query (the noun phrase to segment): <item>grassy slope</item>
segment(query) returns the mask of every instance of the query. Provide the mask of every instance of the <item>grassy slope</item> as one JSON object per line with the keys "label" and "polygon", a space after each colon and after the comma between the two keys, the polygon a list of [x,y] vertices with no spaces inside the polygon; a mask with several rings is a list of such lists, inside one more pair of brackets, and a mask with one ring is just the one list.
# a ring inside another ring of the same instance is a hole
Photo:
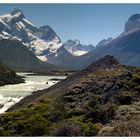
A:
{"label": "grassy slope", "polygon": [[[126,127],[125,130],[129,130],[127,127],[127,123],[131,124],[135,124],[139,126],[140,118],[136,113],[131,117],[127,120],[124,120],[119,113],[121,111],[120,107],[125,106],[132,108],[135,104],[135,108],[140,104],[138,104],[140,97],[139,98],[140,85],[140,68],[127,68],[117,63],[115,59],[109,56],[107,56],[88,67],[87,69],[74,75],[69,77],[65,80],[46,90],[40,91],[31,96],[29,96],[23,100],[10,110],[14,112],[9,112],[0,116],[0,135],[5,136],[85,136],[108,135],[126,135],[125,131],[120,131],[124,128],[122,126]],[[139,135],[138,130],[134,129],[131,129],[135,135]],[[126,123],[126,125],[121,125],[122,123]],[[133,134],[128,131],[129,135]]]}

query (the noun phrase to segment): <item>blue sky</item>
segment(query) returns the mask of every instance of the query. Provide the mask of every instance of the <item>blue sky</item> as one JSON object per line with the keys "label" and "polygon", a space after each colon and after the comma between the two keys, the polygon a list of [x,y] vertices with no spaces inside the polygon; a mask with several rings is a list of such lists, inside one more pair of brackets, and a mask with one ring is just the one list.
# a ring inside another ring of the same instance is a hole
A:
{"label": "blue sky", "polygon": [[22,10],[26,18],[39,27],[39,26],[46,25],[50,25],[60,37],[63,43],[69,39],[79,39],[82,43],[95,45],[101,40],[105,38],[112,37],[114,38],[120,34],[124,29],[124,25],[127,20],[131,15],[136,13],[140,13],[140,4],[0,4],[0,14],[2,14],[7,13],[11,11],[13,7],[16,7]]}

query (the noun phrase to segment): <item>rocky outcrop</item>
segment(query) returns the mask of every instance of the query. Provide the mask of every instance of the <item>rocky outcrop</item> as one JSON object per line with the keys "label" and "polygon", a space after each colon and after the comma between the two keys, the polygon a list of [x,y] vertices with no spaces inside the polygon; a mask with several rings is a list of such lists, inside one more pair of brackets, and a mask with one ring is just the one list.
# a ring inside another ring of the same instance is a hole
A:
{"label": "rocky outcrop", "polygon": [[8,68],[2,64],[0,64],[0,86],[3,86],[9,84],[17,84],[25,82],[24,81],[24,79],[21,79],[23,78],[17,75],[16,74],[16,73]]}
{"label": "rocky outcrop", "polygon": [[96,46],[97,47],[101,47],[108,44],[109,43],[114,39],[112,38],[106,38],[108,39],[104,39],[99,42]]}
{"label": "rocky outcrop", "polygon": [[140,14],[135,14],[131,16],[125,24],[125,32],[136,30],[139,30],[140,28]]}

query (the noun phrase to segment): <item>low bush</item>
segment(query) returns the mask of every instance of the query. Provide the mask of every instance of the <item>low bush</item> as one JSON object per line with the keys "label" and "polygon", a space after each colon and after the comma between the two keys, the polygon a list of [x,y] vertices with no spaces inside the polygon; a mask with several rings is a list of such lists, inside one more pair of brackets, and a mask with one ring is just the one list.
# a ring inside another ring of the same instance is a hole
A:
{"label": "low bush", "polygon": [[114,98],[118,104],[119,103],[121,105],[128,105],[132,103],[134,96],[135,95],[127,91],[120,91],[122,92],[118,93],[119,94],[114,97]]}
{"label": "low bush", "polygon": [[133,76],[133,81],[138,84],[140,84],[140,75],[136,74]]}
{"label": "low bush", "polygon": [[55,133],[54,131],[52,135],[55,136],[81,136],[82,135],[81,132],[80,126],[79,128],[77,125],[70,123],[64,123],[62,124],[58,124],[60,125],[55,131]]}
{"label": "low bush", "polygon": [[100,123],[96,123],[96,124],[91,123],[87,123],[86,128],[85,128],[83,133],[85,133],[82,135],[87,136],[96,136],[98,134],[99,130],[102,130],[100,129],[104,126]]}

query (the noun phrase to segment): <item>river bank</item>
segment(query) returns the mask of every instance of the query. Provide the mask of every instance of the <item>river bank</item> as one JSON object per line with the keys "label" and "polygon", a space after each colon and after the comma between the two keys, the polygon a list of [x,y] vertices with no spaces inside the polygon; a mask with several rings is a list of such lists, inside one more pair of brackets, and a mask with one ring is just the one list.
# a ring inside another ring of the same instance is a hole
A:
{"label": "river bank", "polygon": [[[3,113],[9,108],[18,102],[25,97],[32,94],[32,92],[40,90],[49,88],[50,87],[60,81],[60,80],[65,78],[64,76],[41,76],[29,75],[34,73],[16,73],[20,76],[24,77],[25,83],[16,84],[12,85],[8,85],[2,86],[0,88],[0,113]],[[56,79],[60,79],[59,80],[55,80]],[[53,80],[51,79],[55,79]]]}

